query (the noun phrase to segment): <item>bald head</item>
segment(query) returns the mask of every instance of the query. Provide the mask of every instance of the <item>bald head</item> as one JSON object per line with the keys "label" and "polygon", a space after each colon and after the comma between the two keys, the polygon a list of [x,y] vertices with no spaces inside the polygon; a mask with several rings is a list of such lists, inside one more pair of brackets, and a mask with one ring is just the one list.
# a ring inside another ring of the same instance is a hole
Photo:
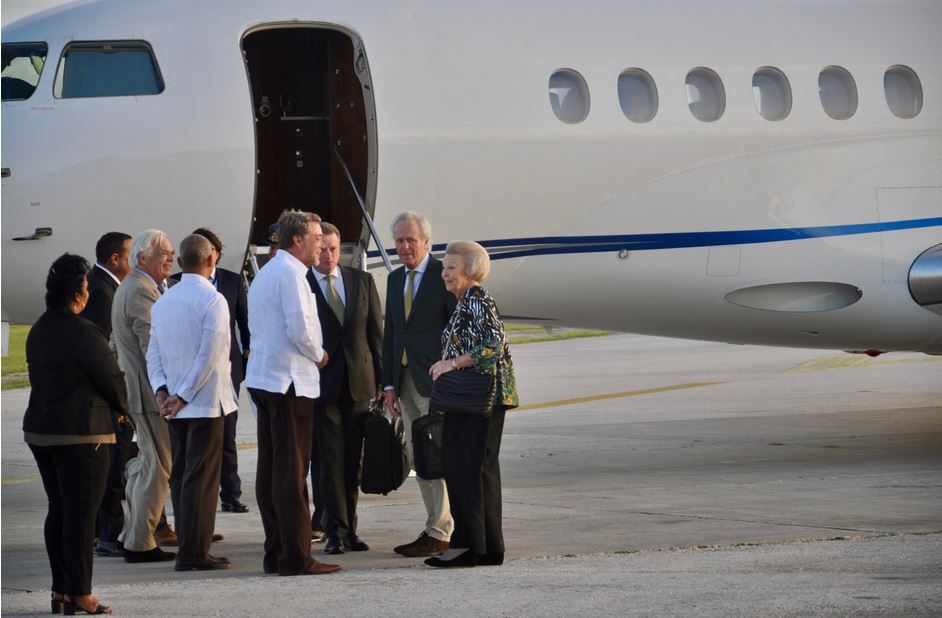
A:
{"label": "bald head", "polygon": [[183,272],[201,275],[208,278],[212,271],[214,264],[214,250],[210,241],[204,236],[193,234],[188,236],[181,241],[178,262]]}

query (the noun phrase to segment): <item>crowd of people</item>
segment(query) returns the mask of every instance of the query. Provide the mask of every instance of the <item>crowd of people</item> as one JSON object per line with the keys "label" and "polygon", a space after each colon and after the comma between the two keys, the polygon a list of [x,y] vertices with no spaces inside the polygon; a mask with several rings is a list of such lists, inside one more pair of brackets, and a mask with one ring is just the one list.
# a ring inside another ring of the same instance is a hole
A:
{"label": "crowd of people", "polygon": [[[427,516],[417,539],[394,547],[394,552],[438,568],[503,564],[499,453],[505,410],[518,405],[512,364],[497,304],[481,285],[490,270],[487,250],[470,240],[449,243],[442,262],[431,255],[431,227],[425,216],[405,211],[390,226],[401,265],[388,276],[384,312],[371,274],[340,264],[341,230],[311,213],[287,210],[269,230],[270,258],[247,287],[244,276],[218,267],[224,244],[210,229],[199,228],[179,242],[179,257],[166,233],[152,228],[135,236],[110,231],[99,240],[93,267],[78,255],[64,254],[51,265],[46,279],[46,311],[30,330],[25,349],[32,388],[23,425],[25,438],[37,462],[49,503],[44,532],[52,575],[52,612],[111,613],[91,592],[93,555],[121,557],[128,563],[173,561],[177,571],[230,569],[229,559],[212,555],[218,494],[224,512],[244,513],[235,440],[240,385],[244,382],[256,410],[258,454],[254,494],[264,530],[263,572],[288,575],[335,573],[342,567],[313,559],[311,541],[322,541],[326,555],[370,550],[358,533],[357,509],[360,449],[355,428],[373,401],[382,401],[389,415],[402,418],[410,463],[414,462],[412,424],[425,415],[444,413],[442,444],[444,478],[416,478]],[[485,380],[484,406],[459,389],[459,405],[439,406],[436,382],[451,371],[455,377]],[[176,532],[167,524],[164,506],[170,496]],[[310,475],[315,510],[310,511],[307,482]],[[176,544],[176,553],[160,547]]]}

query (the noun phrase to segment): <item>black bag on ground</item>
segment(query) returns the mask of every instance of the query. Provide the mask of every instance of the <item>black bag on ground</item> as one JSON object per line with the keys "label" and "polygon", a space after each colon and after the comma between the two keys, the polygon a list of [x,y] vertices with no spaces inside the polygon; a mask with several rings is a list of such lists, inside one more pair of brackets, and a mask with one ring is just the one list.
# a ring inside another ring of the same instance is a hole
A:
{"label": "black bag on ground", "polygon": [[421,417],[412,423],[412,436],[415,468],[417,476],[424,479],[438,479],[444,477],[444,470],[442,452],[442,434],[444,415],[432,408],[429,414]]}
{"label": "black bag on ground", "polygon": [[361,491],[366,494],[386,494],[399,488],[408,476],[410,470],[404,443],[402,421],[398,419],[391,423],[385,416],[381,402],[374,401],[371,405],[369,412],[364,413],[359,420],[360,429],[362,433],[362,459],[360,485]]}

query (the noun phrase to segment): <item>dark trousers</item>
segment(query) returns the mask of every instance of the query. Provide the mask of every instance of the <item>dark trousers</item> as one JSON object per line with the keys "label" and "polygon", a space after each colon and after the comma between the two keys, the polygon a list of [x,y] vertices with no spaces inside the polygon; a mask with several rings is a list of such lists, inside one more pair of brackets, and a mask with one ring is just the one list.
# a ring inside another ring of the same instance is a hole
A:
{"label": "dark trousers", "polygon": [[327,518],[326,532],[328,536],[337,536],[343,539],[352,534],[356,534],[357,522],[356,510],[359,492],[358,483],[361,450],[350,444],[356,417],[367,409],[369,402],[355,402],[350,398],[348,389],[344,387],[342,399],[336,405],[314,406],[314,434],[316,438],[316,446],[312,451],[312,477],[319,475],[318,487],[323,497]]}
{"label": "dark trousers", "polygon": [[48,509],[44,529],[45,543],[52,573],[52,591],[75,596],[91,594],[91,586],[96,513],[104,492],[108,469],[109,453],[105,445],[80,444],[74,445],[45,447],[28,445],[37,463],[48,500]]}
{"label": "dark trousers", "polygon": [[[238,456],[236,444],[236,431],[238,411],[234,411],[224,417],[224,430],[222,447],[220,487],[219,496],[224,503],[237,500],[242,496],[241,480],[238,474]],[[238,397],[238,388],[236,391]]]}
{"label": "dark trousers", "polygon": [[107,447],[109,455],[109,465],[104,493],[97,515],[97,527],[98,535],[101,541],[115,543],[124,525],[124,512],[122,504],[124,497],[124,469],[132,454],[132,446],[134,431],[133,425],[129,421],[116,424],[116,444],[102,445],[101,449]]}
{"label": "dark trousers", "polygon": [[178,541],[177,562],[208,561],[216,514],[216,497],[219,485],[224,418],[211,418],[172,419],[168,424],[172,453],[172,467],[169,481]]}
{"label": "dark trousers", "polygon": [[311,451],[311,439],[313,424],[313,398],[297,397],[292,384],[284,395],[257,389],[248,389],[257,408],[258,457],[256,481],[256,496],[265,534],[263,567],[265,572],[292,575],[308,571],[313,565],[310,549],[310,513],[303,489]]}
{"label": "dark trousers", "polygon": [[305,482],[304,491],[304,496],[305,502],[311,501],[314,507],[311,518],[311,531],[325,531],[327,527],[327,515],[326,502],[324,498],[324,491],[321,486],[322,476],[318,458],[316,454],[318,450],[318,439],[316,427],[316,423],[312,423],[312,427],[315,427],[312,433],[310,468],[310,475],[311,494],[309,499],[307,484]]}
{"label": "dark trousers", "polygon": [[455,524],[450,543],[452,548],[470,548],[475,554],[504,554],[504,544],[502,529],[502,501],[499,463],[498,459],[505,414],[504,406],[496,406],[489,417],[466,414],[445,414],[443,427],[442,444],[445,479],[452,516]]}

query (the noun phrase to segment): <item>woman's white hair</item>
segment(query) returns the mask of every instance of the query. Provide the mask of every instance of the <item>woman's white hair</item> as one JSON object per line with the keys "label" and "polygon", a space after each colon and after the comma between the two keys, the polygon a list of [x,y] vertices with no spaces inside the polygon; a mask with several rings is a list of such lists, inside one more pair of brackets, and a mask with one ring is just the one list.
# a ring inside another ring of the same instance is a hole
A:
{"label": "woman's white hair", "polygon": [[470,278],[478,283],[483,282],[489,273],[490,263],[490,259],[486,249],[477,242],[464,240],[451,241],[446,248],[445,255],[451,255],[460,257]]}
{"label": "woman's white hair", "polygon": [[427,218],[420,214],[412,211],[406,211],[394,217],[390,229],[395,238],[395,228],[402,222],[408,220],[416,222],[420,229],[423,238],[431,247],[432,239],[431,225]]}
{"label": "woman's white hair", "polygon": [[165,238],[169,243],[169,238],[163,231],[156,229],[148,229],[141,233],[133,240],[131,254],[135,258],[135,263],[139,263],[142,259],[151,256],[154,250],[159,247]]}

